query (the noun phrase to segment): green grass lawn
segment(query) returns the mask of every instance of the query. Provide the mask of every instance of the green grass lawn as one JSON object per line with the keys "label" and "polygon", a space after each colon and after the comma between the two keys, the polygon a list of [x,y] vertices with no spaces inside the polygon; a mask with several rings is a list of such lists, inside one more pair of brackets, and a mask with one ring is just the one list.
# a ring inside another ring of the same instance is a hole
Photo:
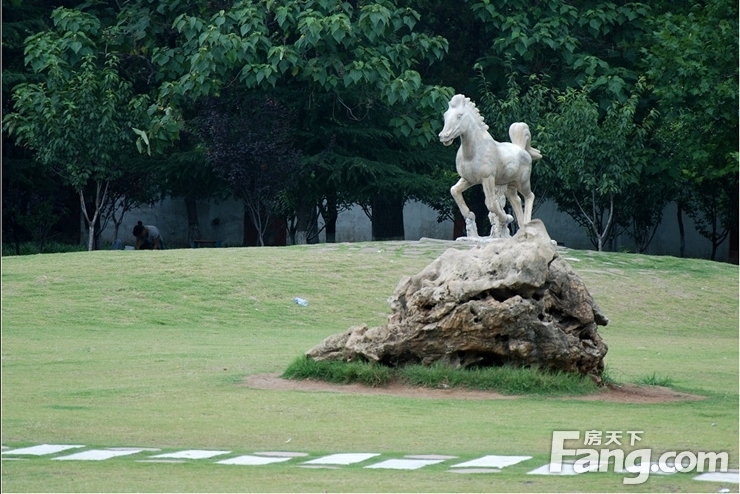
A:
{"label": "green grass lawn", "polygon": [[[182,464],[137,463],[132,456],[99,462],[57,462],[44,457],[2,462],[2,492],[163,491],[446,491],[627,491],[621,475],[608,473],[561,477],[526,476],[525,472],[548,463],[552,430],[644,430],[640,447],[661,451],[728,451],[732,468],[738,467],[738,266],[700,260],[569,250],[565,254],[611,322],[599,331],[610,348],[606,360],[611,377],[622,382],[664,382],[677,389],[707,396],[701,401],[660,404],[618,404],[559,397],[528,396],[509,400],[451,400],[251,389],[242,384],[245,376],[258,373],[282,373],[294,359],[326,337],[363,322],[372,327],[384,323],[389,312],[387,300],[402,276],[415,274],[452,244],[443,242],[387,242],[264,248],[197,249],[158,251],[100,251],[2,258],[2,445],[16,447],[45,443],[84,444],[90,447],[140,446],[172,451],[183,449],[225,449],[241,455],[259,451],[301,451],[313,456],[347,452],[381,452],[380,459],[432,453],[459,456],[461,461],[491,454],[532,455],[533,459],[495,474],[463,475],[448,473],[448,463],[412,471],[370,470],[354,465],[337,470],[308,470],[289,463],[257,467],[218,465],[203,459]],[[636,492],[718,492],[720,484],[693,481],[691,473],[651,477],[645,484],[631,487]],[[293,303],[295,295],[309,300],[308,308]]]}

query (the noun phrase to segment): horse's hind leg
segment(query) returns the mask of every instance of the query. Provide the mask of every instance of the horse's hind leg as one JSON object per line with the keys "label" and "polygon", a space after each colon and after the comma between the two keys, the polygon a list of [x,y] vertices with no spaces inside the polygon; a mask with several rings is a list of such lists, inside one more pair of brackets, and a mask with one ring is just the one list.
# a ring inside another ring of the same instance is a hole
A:
{"label": "horse's hind leg", "polygon": [[467,206],[462,195],[464,191],[470,188],[473,184],[462,178],[450,189],[451,194],[457,205],[466,223],[466,232],[468,237],[478,237],[477,228],[475,220],[475,215]]}
{"label": "horse's hind leg", "polygon": [[533,205],[535,196],[531,189],[529,181],[522,184],[521,191],[522,195],[524,198],[524,220],[523,220],[525,224],[532,220],[533,209]]}
{"label": "horse's hind leg", "polygon": [[507,188],[505,194],[511,205],[515,216],[517,221],[518,227],[520,228],[527,222],[525,213],[522,208],[522,203],[518,193],[518,191],[514,185],[510,184]]}
{"label": "horse's hind leg", "polygon": [[500,234],[500,228],[505,228],[510,221],[510,217],[505,212],[499,202],[499,196],[497,193],[496,183],[494,177],[487,177],[482,183],[485,196],[485,202],[486,206],[489,211],[489,220],[491,223],[491,237],[498,237]]}

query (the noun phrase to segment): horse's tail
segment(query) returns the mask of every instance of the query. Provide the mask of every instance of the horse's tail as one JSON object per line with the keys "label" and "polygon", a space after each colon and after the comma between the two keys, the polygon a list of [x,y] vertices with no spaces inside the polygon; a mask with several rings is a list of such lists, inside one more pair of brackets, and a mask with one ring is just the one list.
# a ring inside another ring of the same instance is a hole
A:
{"label": "horse's tail", "polygon": [[509,135],[512,143],[516,144],[528,152],[532,158],[532,160],[538,160],[542,158],[542,155],[539,150],[531,146],[531,133],[527,124],[523,122],[514,122],[509,129]]}

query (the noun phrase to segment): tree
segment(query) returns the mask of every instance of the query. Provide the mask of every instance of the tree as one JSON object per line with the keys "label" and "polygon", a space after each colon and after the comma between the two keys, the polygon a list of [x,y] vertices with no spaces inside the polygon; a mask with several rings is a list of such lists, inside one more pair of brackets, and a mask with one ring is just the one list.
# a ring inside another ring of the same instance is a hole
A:
{"label": "tree", "polygon": [[[143,111],[147,106],[142,98],[134,96],[130,83],[120,78],[118,71],[119,57],[105,51],[105,39],[108,33],[97,18],[81,11],[58,8],[51,13],[55,29],[29,37],[26,42],[26,63],[37,73],[45,77],[44,82],[19,84],[13,91],[14,113],[7,114],[4,129],[19,142],[34,150],[38,161],[53,167],[79,195],[81,210],[89,229],[88,249],[93,251],[96,224],[106,202],[110,181],[120,174],[123,169],[126,155],[134,151],[134,135],[131,129],[144,117]],[[88,183],[93,183],[92,212],[87,209],[85,193]]]}
{"label": "tree", "polygon": [[535,4],[522,0],[467,0],[472,12],[483,25],[491,44],[487,51],[479,54],[477,61],[489,80],[498,81],[497,88],[506,86],[504,67],[512,60],[515,71],[525,75],[548,74],[554,86],[562,90],[569,87],[581,87],[591,80],[592,96],[605,110],[614,98],[623,104],[628,99],[631,86],[637,83],[638,76],[637,65],[640,61],[639,52],[636,48],[645,32],[649,9],[645,4],[593,0],[566,2],[559,0],[545,0]]}
{"label": "tree", "polygon": [[724,0],[708,0],[694,5],[686,11],[668,12],[651,19],[652,35],[642,50],[648,79],[653,86],[662,119],[654,137],[661,157],[680,170],[679,212],[684,210],[695,220],[698,231],[712,242],[712,260],[718,246],[730,232],[738,229],[738,81],[738,4]]}
{"label": "tree", "polygon": [[635,121],[639,93],[634,93],[624,105],[616,102],[602,115],[596,103],[589,98],[587,89],[578,90],[570,89],[558,96],[556,109],[545,118],[545,123],[537,130],[545,157],[538,166],[545,180],[550,180],[552,184],[550,192],[560,209],[566,212],[585,228],[595,247],[601,251],[620,213],[620,202],[629,189],[638,186],[640,173],[647,160],[644,143],[654,115],[650,114],[641,121]]}
{"label": "tree", "polygon": [[[376,142],[389,142],[391,150],[400,139],[420,148],[435,140],[435,127],[439,126],[438,117],[452,92],[449,88],[423,84],[416,67],[422,62],[429,64],[442,58],[448,47],[443,38],[414,31],[420,15],[410,7],[399,7],[390,0],[363,3],[317,0],[298,2],[283,0],[268,3],[245,1],[223,10],[201,8],[199,14],[185,13],[175,16],[171,41],[152,48],[150,61],[155,79],[159,84],[159,103],[151,109],[153,122],[141,139],[150,142],[166,142],[173,135],[159,119],[178,118],[184,105],[202,98],[221,95],[226,88],[243,92],[276,88],[293,98],[289,104],[297,116],[296,126],[300,134],[313,134],[312,138],[300,141],[305,158],[325,154],[332,141],[339,142],[346,135],[372,135]],[[314,180],[316,190],[331,177],[344,177],[365,169],[364,178],[419,175],[417,170],[404,168],[401,174],[385,173],[381,170],[412,164],[414,160],[402,159],[387,163],[374,157],[368,141],[348,140],[346,148],[352,148],[352,154],[323,160],[322,165],[302,178]],[[362,190],[348,188],[352,182],[344,182],[338,187],[329,184],[327,194],[316,194],[316,202],[329,210],[338,202],[334,197],[347,197],[358,203],[374,185],[376,196],[388,191],[382,184],[357,180]],[[138,2],[137,12],[144,15],[143,2]],[[327,221],[336,216],[336,211],[327,211]],[[127,16],[132,23],[137,17]],[[326,169],[330,165],[341,169]]]}
{"label": "tree", "polygon": [[211,103],[197,123],[201,133],[208,146],[207,156],[215,172],[225,179],[235,197],[241,199],[258,233],[260,245],[265,246],[264,235],[277,213],[281,192],[290,187],[301,165],[301,156],[294,146],[290,115],[276,100],[268,98],[246,100],[229,112]]}

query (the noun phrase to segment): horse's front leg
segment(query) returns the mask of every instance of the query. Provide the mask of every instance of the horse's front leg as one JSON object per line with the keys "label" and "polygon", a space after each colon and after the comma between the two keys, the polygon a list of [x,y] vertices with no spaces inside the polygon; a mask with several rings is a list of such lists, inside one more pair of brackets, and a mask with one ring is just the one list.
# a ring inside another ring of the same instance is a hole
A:
{"label": "horse's front leg", "polygon": [[463,192],[471,187],[473,184],[462,178],[450,189],[451,194],[457,205],[462,215],[465,220],[467,236],[475,238],[479,237],[475,220],[475,214],[469,209],[464,200],[463,196]]}

